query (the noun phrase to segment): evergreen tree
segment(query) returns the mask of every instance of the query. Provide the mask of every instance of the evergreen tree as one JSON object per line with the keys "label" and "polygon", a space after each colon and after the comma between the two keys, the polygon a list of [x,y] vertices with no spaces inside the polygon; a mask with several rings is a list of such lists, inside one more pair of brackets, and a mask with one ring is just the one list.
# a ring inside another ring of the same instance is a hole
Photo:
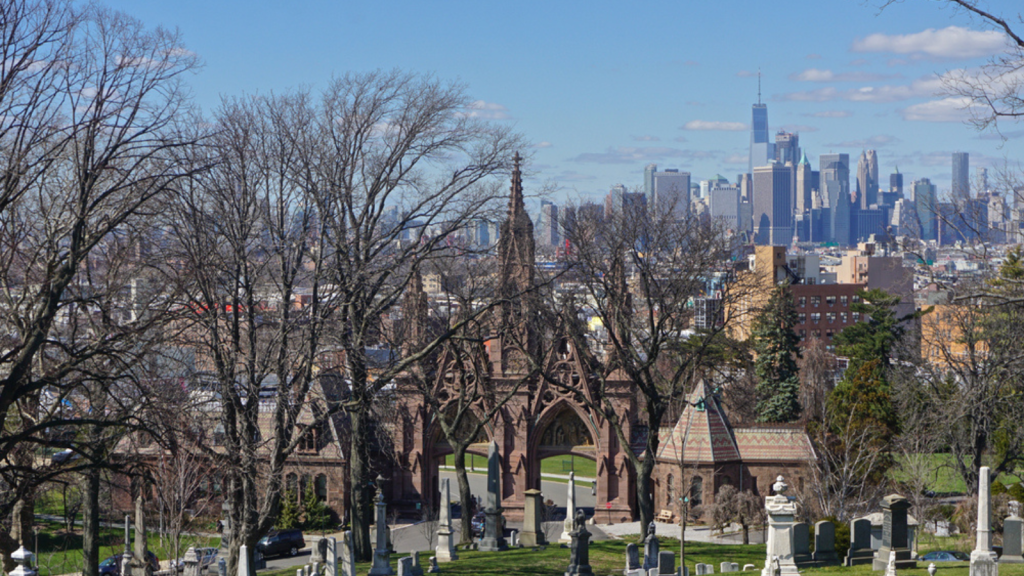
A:
{"label": "evergreen tree", "polygon": [[305,519],[304,528],[311,530],[322,530],[326,528],[330,519],[330,513],[325,503],[318,498],[313,490],[308,490],[304,502]]}
{"label": "evergreen tree", "polygon": [[800,385],[797,361],[800,355],[799,339],[794,330],[797,320],[797,314],[787,284],[781,284],[774,289],[767,303],[754,320],[751,334],[752,346],[756,354],[754,369],[758,380],[757,388],[758,396],[757,410],[759,422],[792,422],[800,415],[799,392]]}
{"label": "evergreen tree", "polygon": [[288,489],[282,498],[279,515],[275,526],[279,529],[287,529],[298,528],[300,525],[300,515],[301,511],[294,491]]}

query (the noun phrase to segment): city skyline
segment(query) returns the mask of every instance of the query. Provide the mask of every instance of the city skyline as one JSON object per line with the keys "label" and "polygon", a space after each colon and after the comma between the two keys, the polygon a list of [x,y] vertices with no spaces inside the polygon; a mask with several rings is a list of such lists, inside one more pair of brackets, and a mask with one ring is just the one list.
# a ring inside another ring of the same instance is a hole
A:
{"label": "city skyline", "polygon": [[[758,101],[758,70],[771,140],[779,129],[796,133],[812,167],[823,153],[845,153],[856,159],[865,149],[876,149],[881,181],[898,166],[908,182],[928,177],[944,197],[951,188],[950,155],[956,151],[970,152],[972,171],[986,166],[993,175],[1005,159],[1015,164],[1022,156],[1021,125],[1004,124],[1005,141],[964,124],[949,99],[936,94],[945,71],[974,68],[1002,50],[1002,37],[966,15],[923,0],[898,3],[881,11],[875,4],[798,2],[779,6],[743,4],[743,18],[736,18],[730,2],[707,6],[666,4],[649,9],[600,2],[585,10],[575,4],[518,3],[514,6],[455,2],[435,6],[399,2],[392,5],[312,2],[287,8],[226,2],[215,5],[187,0],[171,4],[120,0],[107,3],[153,25],[180,29],[188,47],[202,58],[206,67],[190,80],[197,103],[208,113],[225,97],[284,92],[295,87],[323,88],[332,76],[351,71],[399,68],[465,83],[476,102],[467,114],[513,125],[533,143],[527,168],[528,194],[550,182],[556,189],[550,199],[600,201],[615,183],[642,191],[646,164],[690,173],[694,183],[722,174],[732,181],[749,166],[751,106]],[[1010,14],[1014,7],[1010,2],[993,2],[990,10]],[[799,32],[778,43],[778,35],[787,29]],[[824,22],[843,22],[842,27],[820,25]]]}

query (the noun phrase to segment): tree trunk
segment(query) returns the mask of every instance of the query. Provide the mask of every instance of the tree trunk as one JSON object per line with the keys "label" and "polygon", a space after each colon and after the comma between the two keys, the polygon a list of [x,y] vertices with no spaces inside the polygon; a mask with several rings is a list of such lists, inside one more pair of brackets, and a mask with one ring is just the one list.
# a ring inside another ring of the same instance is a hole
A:
{"label": "tree trunk", "polygon": [[364,407],[360,406],[349,412],[351,425],[350,436],[350,452],[349,465],[351,493],[351,526],[353,537],[353,552],[357,561],[372,561],[373,550],[370,540],[370,525],[372,521],[369,491],[366,477],[366,463],[364,450],[368,441],[365,421],[366,415]]}
{"label": "tree trunk", "polygon": [[744,546],[749,544],[749,527],[747,523],[742,523],[743,542]]}
{"label": "tree trunk", "polygon": [[653,458],[648,454],[642,462],[637,474],[637,482],[636,486],[637,494],[637,505],[640,516],[640,523],[642,528],[641,533],[646,535],[646,528],[654,519],[654,504],[652,495],[650,491],[651,477],[653,469]]}
{"label": "tree trunk", "polygon": [[100,471],[96,469],[90,469],[85,472],[84,492],[82,505],[83,511],[83,564],[82,576],[99,576],[99,555],[100,537],[99,533],[100,527],[99,517]]}
{"label": "tree trunk", "polygon": [[476,512],[472,505],[473,499],[469,483],[465,465],[465,446],[454,445],[454,454],[453,454],[460,497],[461,515],[461,540],[460,544],[467,544],[472,542],[472,529],[471,525],[472,515]]}

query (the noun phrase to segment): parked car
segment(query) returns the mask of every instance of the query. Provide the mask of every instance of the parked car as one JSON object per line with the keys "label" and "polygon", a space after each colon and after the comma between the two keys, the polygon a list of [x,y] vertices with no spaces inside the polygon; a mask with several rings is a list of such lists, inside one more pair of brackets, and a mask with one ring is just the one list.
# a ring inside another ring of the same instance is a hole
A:
{"label": "parked car", "polygon": [[285,555],[296,556],[299,550],[305,547],[305,543],[301,531],[297,529],[273,531],[263,538],[257,544],[257,548],[264,557],[275,555]]}
{"label": "parked car", "polygon": [[934,551],[923,555],[919,558],[923,561],[933,562],[938,561],[959,561],[970,562],[970,556],[964,552],[956,551]]}
{"label": "parked car", "polygon": [[[215,566],[218,558],[219,549],[214,547],[207,547],[205,548],[198,548],[195,550],[199,560],[200,573],[204,573],[211,568]],[[184,571],[184,557],[171,561],[171,568],[180,572]]]}
{"label": "parked car", "polygon": [[471,520],[471,531],[474,536],[482,536],[484,530],[485,520],[485,513],[481,510],[476,513]]}
{"label": "parked car", "polygon": [[[99,564],[99,572],[100,576],[119,576],[121,573],[122,554],[117,554],[106,559]],[[154,573],[160,569],[158,557],[152,551],[148,551],[148,561]]]}

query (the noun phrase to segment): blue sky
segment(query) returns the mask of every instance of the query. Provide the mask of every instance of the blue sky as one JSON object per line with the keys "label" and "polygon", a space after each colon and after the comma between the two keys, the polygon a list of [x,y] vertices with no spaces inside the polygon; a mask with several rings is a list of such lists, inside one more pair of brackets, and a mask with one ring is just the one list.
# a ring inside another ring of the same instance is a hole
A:
{"label": "blue sky", "polygon": [[[464,82],[477,103],[476,114],[512,124],[534,144],[527,188],[549,183],[558,187],[555,198],[601,199],[614,183],[640,187],[646,163],[690,171],[695,181],[721,174],[731,180],[746,169],[751,105],[757,98],[757,69],[762,71],[762,100],[768,104],[770,129],[799,131],[801,145],[816,169],[819,153],[848,152],[854,164],[862,148],[877,149],[883,185],[896,164],[907,181],[927,176],[943,190],[949,188],[951,151],[970,152],[972,170],[1024,161],[1024,123],[1002,125],[1005,141],[964,124],[953,103],[936,94],[938,73],[977,66],[1002,48],[1002,40],[976,21],[933,0],[905,0],[879,12],[879,0],[654,2],[558,1],[345,1],[245,2],[233,0],[109,0],[103,3],[131,14],[151,26],[178,27],[188,48],[201,56],[205,66],[191,81],[196,99],[207,110],[215,109],[222,95],[281,92],[298,86],[323,87],[334,73],[398,68]],[[1018,1],[982,1],[989,10],[1012,17],[1021,9]]]}

